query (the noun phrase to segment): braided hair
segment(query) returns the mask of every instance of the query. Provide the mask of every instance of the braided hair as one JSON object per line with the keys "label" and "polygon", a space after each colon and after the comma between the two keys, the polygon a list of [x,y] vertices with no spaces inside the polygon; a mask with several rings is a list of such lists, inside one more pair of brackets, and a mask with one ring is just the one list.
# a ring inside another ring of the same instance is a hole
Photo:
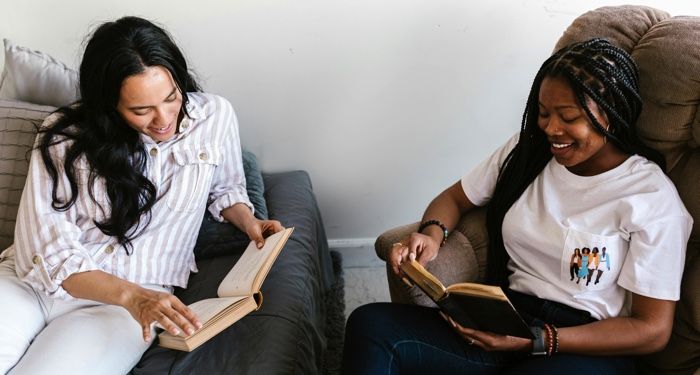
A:
{"label": "braided hair", "polygon": [[[593,39],[569,45],[556,52],[543,63],[535,78],[529,94],[522,121],[519,141],[501,166],[493,197],[488,206],[486,220],[490,244],[488,252],[487,282],[496,285],[507,286],[507,263],[509,259],[505,249],[501,230],[505,214],[540,173],[552,157],[549,141],[537,124],[539,112],[539,92],[543,80],[547,77],[564,79],[570,86],[593,127],[623,152],[629,154],[638,154],[654,162],[665,170],[665,161],[662,155],[642,143],[635,130],[635,125],[641,111],[642,103],[639,93],[637,65],[628,53],[603,39]],[[594,102],[607,116],[610,125],[607,129],[594,117],[588,101]]]}

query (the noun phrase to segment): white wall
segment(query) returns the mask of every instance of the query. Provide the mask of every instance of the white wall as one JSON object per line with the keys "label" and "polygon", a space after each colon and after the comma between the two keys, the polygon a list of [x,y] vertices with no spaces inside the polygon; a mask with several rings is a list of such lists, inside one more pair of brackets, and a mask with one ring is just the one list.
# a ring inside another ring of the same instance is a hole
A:
{"label": "white wall", "polygon": [[[147,17],[164,25],[174,35],[208,91],[226,96],[237,110],[244,146],[257,154],[265,171],[304,169],[310,172],[332,244],[368,242],[390,227],[418,220],[428,202],[517,130],[531,81],[542,60],[550,54],[556,40],[577,15],[599,6],[625,3],[620,1],[474,0],[255,0],[221,1],[126,0],[114,1],[67,0],[61,1],[1,0],[0,37],[46,53],[77,67],[84,35],[94,25],[129,14]],[[700,1],[657,1],[637,1],[674,14],[700,15]]]}

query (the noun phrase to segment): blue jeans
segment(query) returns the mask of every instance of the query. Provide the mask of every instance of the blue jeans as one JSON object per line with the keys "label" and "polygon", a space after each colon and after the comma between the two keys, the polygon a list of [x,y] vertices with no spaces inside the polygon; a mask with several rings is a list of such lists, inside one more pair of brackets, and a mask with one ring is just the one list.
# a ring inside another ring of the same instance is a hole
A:
{"label": "blue jeans", "polygon": [[[534,357],[522,352],[488,352],[470,345],[451,328],[440,316],[437,309],[418,306],[386,303],[376,303],[359,307],[350,315],[346,328],[343,368],[344,374],[501,374],[586,374],[635,374],[634,361],[628,357],[588,356],[559,353],[551,357]],[[553,302],[522,294],[509,291],[508,296],[529,325],[540,325],[545,321],[560,327],[584,324],[593,320],[588,313]]]}

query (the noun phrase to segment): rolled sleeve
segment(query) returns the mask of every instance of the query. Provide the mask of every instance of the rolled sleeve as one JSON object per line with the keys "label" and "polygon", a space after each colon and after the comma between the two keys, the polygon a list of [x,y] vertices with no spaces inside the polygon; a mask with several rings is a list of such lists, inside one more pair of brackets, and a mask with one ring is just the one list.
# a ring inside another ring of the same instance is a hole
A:
{"label": "rolled sleeve", "polygon": [[[91,271],[100,269],[98,265],[87,255],[79,251],[66,251],[69,255],[61,260],[58,264],[51,264],[39,253],[32,255],[29,266],[21,263],[23,262],[18,262],[17,267],[17,271],[21,280],[31,285],[35,290],[42,291],[46,294],[52,297],[62,299],[74,299],[65,290],[62,286],[63,281],[72,275],[76,273]],[[52,256],[48,258],[56,258],[56,256]],[[20,270],[27,270],[25,273]]]}
{"label": "rolled sleeve", "polygon": [[[52,206],[52,183],[37,149],[32,154],[27,181],[20,202],[15,230],[15,242],[16,270],[19,278],[37,290],[56,298],[69,299],[73,298],[61,287],[63,281],[75,273],[100,269],[80,242],[81,231],[76,222],[76,204],[64,211],[57,211]],[[57,197],[65,200],[69,184],[63,170],[59,168],[59,175],[64,177],[58,181]],[[54,160],[62,160],[60,151],[53,154]],[[60,144],[54,148],[61,148]]]}
{"label": "rolled sleeve", "polygon": [[221,215],[221,211],[241,202],[254,211],[254,208],[247,195],[245,176],[243,166],[237,119],[231,104],[225,99],[218,97],[217,104],[222,123],[220,127],[221,133],[217,139],[221,139],[220,149],[225,150],[222,160],[215,173],[210,192],[210,202],[208,209],[214,219],[220,222],[226,221]]}
{"label": "rolled sleeve", "polygon": [[229,192],[223,195],[210,204],[208,208],[214,219],[220,222],[224,222],[226,220],[221,215],[221,211],[234,205],[238,203],[242,203],[249,207],[253,213],[254,211],[254,207],[249,201],[245,187],[243,187],[242,190],[239,188]]}

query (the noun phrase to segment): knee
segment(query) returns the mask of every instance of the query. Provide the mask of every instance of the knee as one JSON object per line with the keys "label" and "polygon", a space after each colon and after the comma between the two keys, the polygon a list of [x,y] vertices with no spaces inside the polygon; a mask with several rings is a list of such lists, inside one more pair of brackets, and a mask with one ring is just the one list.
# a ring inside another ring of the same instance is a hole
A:
{"label": "knee", "polygon": [[355,309],[348,318],[346,325],[346,334],[354,332],[369,332],[366,330],[371,330],[373,325],[375,325],[378,320],[383,320],[385,315],[383,303],[373,303],[371,304],[363,305]]}

